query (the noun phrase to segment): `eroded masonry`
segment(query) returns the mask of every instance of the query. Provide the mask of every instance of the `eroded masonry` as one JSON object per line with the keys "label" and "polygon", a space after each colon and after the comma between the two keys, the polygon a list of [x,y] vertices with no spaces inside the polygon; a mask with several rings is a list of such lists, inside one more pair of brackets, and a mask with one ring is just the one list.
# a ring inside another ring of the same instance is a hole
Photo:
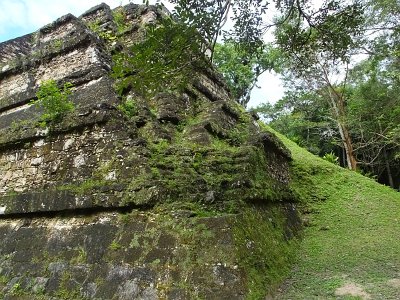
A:
{"label": "eroded masonry", "polygon": [[[156,7],[131,4],[113,10],[103,4],[93,8],[78,18],[67,15],[31,34],[0,44],[0,295],[5,299],[241,299],[267,291],[269,282],[268,271],[275,272],[273,262],[267,261],[272,247],[286,247],[299,225],[289,184],[290,155],[273,134],[262,130],[256,120],[231,99],[222,79],[210,68],[198,69],[197,75],[183,92],[163,92],[151,97],[143,97],[131,90],[122,95],[116,93],[114,80],[110,74],[116,51],[128,51],[130,45],[142,39],[146,24],[154,22],[168,13]],[[75,110],[59,121],[44,126],[39,122],[43,112],[41,107],[32,103],[41,84],[50,78],[60,86],[68,82],[73,85],[71,99],[75,105]],[[128,117],[117,107],[127,99],[135,102],[135,112]],[[114,20],[116,12],[123,15],[126,25],[121,32]]]}

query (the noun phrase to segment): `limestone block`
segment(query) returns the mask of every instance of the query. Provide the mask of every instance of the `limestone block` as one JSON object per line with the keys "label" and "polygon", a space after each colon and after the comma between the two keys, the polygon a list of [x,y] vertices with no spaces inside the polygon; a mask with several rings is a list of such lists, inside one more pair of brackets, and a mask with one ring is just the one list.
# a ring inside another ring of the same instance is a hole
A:
{"label": "limestone block", "polygon": [[0,80],[0,109],[10,104],[8,98],[12,95],[24,92],[26,92],[31,83],[31,79],[29,75],[29,73],[21,73],[19,74],[11,75],[11,76],[1,79]]}
{"label": "limestone block", "polygon": [[31,160],[31,166],[40,166],[38,165],[42,164],[43,160],[43,157],[38,157]]}
{"label": "limestone block", "polygon": [[68,139],[66,139],[63,146],[62,150],[65,150],[63,151],[70,149],[74,143],[76,141],[72,138]]}
{"label": "limestone block", "polygon": [[59,18],[65,20],[64,22],[60,21],[59,20],[60,23],[53,27],[47,27],[43,28],[40,32],[41,34],[39,40],[40,43],[46,43],[50,41],[61,40],[62,40],[66,37],[72,33],[77,29],[77,25],[68,21],[75,18],[75,17],[71,15],[67,15],[61,18]]}
{"label": "limestone block", "polygon": [[87,158],[86,155],[82,154],[81,154],[77,156],[76,156],[73,161],[73,166],[76,168],[82,167],[82,166],[86,165]]}

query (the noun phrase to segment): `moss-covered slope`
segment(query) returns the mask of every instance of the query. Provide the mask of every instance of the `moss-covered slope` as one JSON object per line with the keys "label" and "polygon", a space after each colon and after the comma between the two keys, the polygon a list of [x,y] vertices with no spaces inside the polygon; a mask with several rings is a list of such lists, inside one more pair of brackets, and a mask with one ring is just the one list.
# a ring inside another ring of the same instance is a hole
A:
{"label": "moss-covered slope", "polygon": [[358,174],[336,166],[309,153],[284,137],[277,135],[291,151],[293,156],[292,169],[292,187],[302,204],[303,221],[306,226],[300,246],[298,261],[293,270],[292,274],[283,287],[283,291],[276,299],[400,299],[400,194],[396,191]]}

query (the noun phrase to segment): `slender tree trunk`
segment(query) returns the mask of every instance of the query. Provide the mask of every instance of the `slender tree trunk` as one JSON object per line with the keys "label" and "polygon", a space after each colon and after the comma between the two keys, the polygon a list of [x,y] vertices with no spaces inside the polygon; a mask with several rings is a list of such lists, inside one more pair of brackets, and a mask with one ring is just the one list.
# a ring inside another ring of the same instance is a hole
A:
{"label": "slender tree trunk", "polygon": [[[345,123],[346,116],[345,105],[345,101],[344,94],[337,91],[337,90],[331,83],[329,79],[328,72],[325,67],[321,63],[321,68],[323,72],[323,78],[326,84],[326,93],[327,99],[332,110],[333,116],[336,121],[344,148],[346,155],[347,165],[350,170],[356,170],[357,166],[357,162],[354,153],[353,144],[351,139],[350,134]],[[346,82],[346,80],[343,81]]]}
{"label": "slender tree trunk", "polygon": [[338,122],[338,126],[341,137],[344,147],[346,155],[346,159],[348,168],[352,170],[356,170],[357,166],[357,162],[355,158],[354,153],[352,141],[349,133],[346,126],[340,122]]}
{"label": "slender tree trunk", "polygon": [[343,120],[345,119],[345,108],[344,101],[343,97],[336,92],[333,87],[329,87],[329,94],[330,104],[333,110],[334,118],[336,120],[339,131],[344,148],[346,155],[347,165],[350,170],[356,170],[357,166],[357,162],[354,153],[353,144],[348,130]]}

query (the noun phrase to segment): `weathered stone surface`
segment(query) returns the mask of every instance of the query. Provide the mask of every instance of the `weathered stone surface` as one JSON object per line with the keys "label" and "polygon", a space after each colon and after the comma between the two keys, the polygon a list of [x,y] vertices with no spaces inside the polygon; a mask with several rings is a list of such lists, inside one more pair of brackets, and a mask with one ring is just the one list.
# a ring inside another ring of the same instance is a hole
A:
{"label": "weathered stone surface", "polygon": [[83,297],[90,299],[190,299],[196,297],[207,299],[245,299],[245,288],[243,280],[243,270],[233,254],[236,252],[232,228],[237,225],[235,216],[177,218],[164,213],[134,211],[126,215],[118,213],[98,213],[91,216],[80,216],[49,219],[45,218],[30,219],[11,219],[2,221],[0,225],[0,234],[3,238],[3,245],[0,249],[0,276],[11,279],[2,289],[3,295],[12,295],[12,289],[17,284],[29,295],[33,296],[43,294],[48,297],[58,297],[72,299]]}
{"label": "weathered stone surface", "polygon": [[[78,19],[71,15],[66,15],[53,23],[41,29],[30,38],[18,39],[3,43],[1,49],[2,60],[6,67],[0,73],[0,129],[18,125],[22,123],[26,126],[28,121],[34,121],[41,114],[28,103],[35,98],[35,94],[41,82],[51,79],[62,83],[70,81],[77,90],[74,96],[75,102],[83,106],[88,106],[88,100],[92,100],[90,104],[96,104],[104,102],[115,103],[112,99],[116,98],[114,90],[111,95],[104,90],[113,83],[106,79],[111,66],[111,56],[107,54],[101,41],[93,34],[88,31],[86,26]],[[82,98],[81,93],[87,94]],[[8,55],[6,50],[10,51]]]}
{"label": "weathered stone surface", "polygon": [[[221,77],[211,69],[195,66],[197,74],[183,92],[165,92],[145,98],[132,89],[117,95],[110,73],[113,53],[127,50],[129,46],[143,38],[144,27],[168,13],[155,7],[131,4],[112,10],[104,3],[86,12],[79,18],[67,15],[32,34],[0,44],[0,238],[0,295],[7,299],[244,299],[254,291],[254,281],[262,291],[268,282],[268,271],[275,266],[265,259],[277,244],[283,247],[299,230],[296,209],[291,203],[295,200],[289,186],[290,154],[273,134],[261,130],[257,122],[239,105],[230,99],[229,92]],[[60,86],[67,82],[74,84],[71,99],[76,108],[57,122],[39,124],[43,112],[40,106],[31,103],[41,83],[52,78]],[[121,106],[127,98],[131,102],[128,114]],[[116,22],[117,17],[126,20]]]}

